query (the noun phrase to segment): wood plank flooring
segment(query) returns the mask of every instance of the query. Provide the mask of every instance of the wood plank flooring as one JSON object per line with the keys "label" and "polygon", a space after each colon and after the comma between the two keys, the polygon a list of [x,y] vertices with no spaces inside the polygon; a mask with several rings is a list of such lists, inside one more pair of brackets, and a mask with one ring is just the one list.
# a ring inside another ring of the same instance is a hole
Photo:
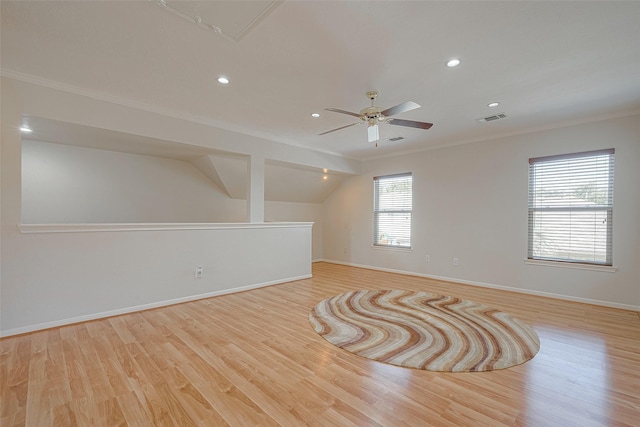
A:
{"label": "wood plank flooring", "polygon": [[[623,426],[640,426],[640,318],[639,313],[319,262],[313,266],[313,278],[270,287],[33,333],[0,340],[0,426],[276,426]],[[510,313],[534,327],[541,340],[541,352],[530,362],[504,370],[479,373],[437,373],[397,367],[361,358],[332,346],[313,331],[308,320],[309,309],[326,297],[357,289],[391,289],[425,290],[470,299]]]}

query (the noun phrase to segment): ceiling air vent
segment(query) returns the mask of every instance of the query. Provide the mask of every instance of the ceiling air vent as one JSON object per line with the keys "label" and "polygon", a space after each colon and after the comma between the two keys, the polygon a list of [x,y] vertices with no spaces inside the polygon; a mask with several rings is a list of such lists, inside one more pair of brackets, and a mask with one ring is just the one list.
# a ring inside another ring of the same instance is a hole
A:
{"label": "ceiling air vent", "polygon": [[398,141],[405,139],[404,137],[398,136],[399,137],[389,138],[390,143],[391,142],[395,142]]}
{"label": "ceiling air vent", "polygon": [[500,113],[498,114],[481,118],[477,119],[478,122],[489,122],[505,118],[508,116],[504,113]]}

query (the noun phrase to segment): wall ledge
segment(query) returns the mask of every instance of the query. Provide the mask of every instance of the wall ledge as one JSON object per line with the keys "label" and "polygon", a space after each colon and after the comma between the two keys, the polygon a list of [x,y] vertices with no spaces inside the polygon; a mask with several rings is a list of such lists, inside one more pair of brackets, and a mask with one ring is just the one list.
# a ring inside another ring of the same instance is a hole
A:
{"label": "wall ledge", "polygon": [[311,228],[314,222],[265,222],[263,223],[99,223],[93,224],[89,223],[77,224],[18,224],[19,231],[24,234],[65,233],[108,232],[143,231],[171,231],[194,230],[217,230],[240,229],[262,229],[285,228]]}

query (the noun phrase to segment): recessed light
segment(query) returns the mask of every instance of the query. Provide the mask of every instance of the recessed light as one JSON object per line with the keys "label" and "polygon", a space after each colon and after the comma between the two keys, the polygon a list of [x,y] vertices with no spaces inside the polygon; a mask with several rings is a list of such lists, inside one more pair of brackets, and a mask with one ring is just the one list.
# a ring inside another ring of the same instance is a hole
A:
{"label": "recessed light", "polygon": [[31,130],[28,126],[21,126],[20,131],[24,133],[30,133],[32,132],[32,128]]}
{"label": "recessed light", "polygon": [[461,62],[459,59],[455,58],[454,58],[452,59],[451,59],[446,63],[447,67],[454,67],[458,66]]}
{"label": "recessed light", "polygon": [[328,173],[328,169],[326,168],[325,168],[323,169],[323,173],[326,173],[324,174]]}
{"label": "recessed light", "polygon": [[327,174],[326,176],[325,174],[323,177],[323,180],[327,180],[328,178]]}
{"label": "recessed light", "polygon": [[229,84],[230,80],[227,78],[223,76],[220,76],[217,80],[219,83],[224,84]]}
{"label": "recessed light", "polygon": [[311,116],[315,118],[321,117],[320,116],[320,114],[318,113],[312,113]]}
{"label": "recessed light", "polygon": [[487,106],[492,108],[495,107],[496,107],[501,104],[498,102],[492,102],[488,104],[487,105]]}

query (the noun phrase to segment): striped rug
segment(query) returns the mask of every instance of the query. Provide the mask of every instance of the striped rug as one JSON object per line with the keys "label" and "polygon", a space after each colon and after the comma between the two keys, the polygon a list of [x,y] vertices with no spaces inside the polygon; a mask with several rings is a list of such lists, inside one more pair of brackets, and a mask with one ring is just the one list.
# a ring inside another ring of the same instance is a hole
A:
{"label": "striped rug", "polygon": [[332,344],[363,357],[399,366],[435,371],[460,372],[475,372],[502,369],[521,364],[534,357],[540,346],[538,336],[532,328],[508,314],[478,303],[449,296],[402,290],[362,290],[345,293],[323,300],[314,307],[309,316],[315,331]]}

